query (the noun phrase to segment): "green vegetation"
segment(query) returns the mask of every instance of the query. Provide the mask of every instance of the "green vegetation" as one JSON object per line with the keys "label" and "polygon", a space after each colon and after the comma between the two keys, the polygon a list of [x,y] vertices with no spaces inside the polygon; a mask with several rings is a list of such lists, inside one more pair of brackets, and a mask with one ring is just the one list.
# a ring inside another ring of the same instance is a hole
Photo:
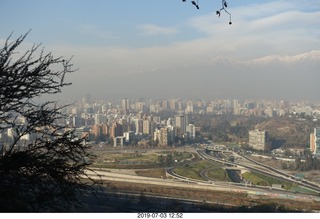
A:
{"label": "green vegetation", "polygon": [[191,159],[193,156],[194,155],[188,152],[174,152],[173,154],[173,158],[179,162],[182,161],[189,159]]}
{"label": "green vegetation", "polygon": [[151,154],[149,153],[134,153],[136,152],[128,153],[114,153],[112,154],[99,152],[96,154],[98,158],[96,159],[94,164],[92,164],[92,167],[105,168],[129,169],[135,169],[146,168],[144,169],[156,168],[175,165],[175,163],[183,162],[189,160],[196,158],[194,154],[187,152],[180,152],[162,151],[164,152]]}
{"label": "green vegetation", "polygon": [[200,180],[204,180],[200,175],[199,173],[204,169],[208,168],[205,163],[206,163],[205,161],[201,161],[190,165],[186,165],[183,167],[179,167],[174,169],[174,172],[179,175],[182,176],[189,178]]}
{"label": "green vegetation", "polygon": [[241,176],[247,180],[251,180],[251,181],[254,185],[267,186],[271,185],[274,184],[281,184],[285,190],[289,190],[294,192],[298,192],[312,194],[314,195],[318,193],[316,193],[306,188],[301,187],[298,185],[297,184],[284,181],[276,179],[257,173],[246,172]]}
{"label": "green vegetation", "polygon": [[182,176],[189,178],[200,180],[207,180],[202,177],[201,176],[201,172],[202,173],[207,177],[213,180],[219,180],[226,181],[224,180],[230,181],[230,179],[225,175],[225,171],[217,164],[211,162],[205,161],[200,161],[191,164],[187,164],[182,167],[174,168],[174,172]]}
{"label": "green vegetation", "polygon": [[[314,170],[320,170],[320,160],[316,157],[314,157],[309,149],[308,149],[304,151],[305,157],[306,155],[306,161],[302,163],[300,158],[296,158],[295,161],[295,167],[294,165],[295,170],[305,171]],[[292,166],[288,168],[292,169]]]}
{"label": "green vegetation", "polygon": [[268,131],[272,148],[276,148],[280,147],[291,148],[299,147],[304,148],[309,140],[309,134],[312,132],[313,128],[319,126],[320,120],[315,122],[312,117],[300,115],[301,116],[285,116],[270,118],[259,116],[243,116],[227,114],[228,115],[197,115],[192,118],[196,121],[196,126],[200,127],[200,134],[210,140],[214,140],[216,143],[220,142],[225,144],[230,143],[248,142],[248,132],[256,128]]}
{"label": "green vegetation", "polygon": [[271,177],[266,176],[262,174],[249,172],[245,172],[247,173],[242,174],[242,177],[247,180],[250,180],[252,184],[256,185],[265,186],[272,186],[272,184],[279,184],[283,185],[283,188],[287,190],[291,190],[293,187],[297,187],[292,183],[281,180],[275,179]]}
{"label": "green vegetation", "polygon": [[120,162],[124,162],[126,161],[131,162],[144,163],[142,162],[149,163],[153,163],[157,161],[157,155],[153,154],[144,155],[136,153],[131,153],[127,154],[122,154],[122,156],[119,156],[115,159]]}
{"label": "green vegetation", "polygon": [[221,169],[223,168],[216,166],[218,167],[216,167],[209,169],[207,173],[206,173],[209,178],[213,180],[227,181],[231,181],[230,180],[224,169]]}

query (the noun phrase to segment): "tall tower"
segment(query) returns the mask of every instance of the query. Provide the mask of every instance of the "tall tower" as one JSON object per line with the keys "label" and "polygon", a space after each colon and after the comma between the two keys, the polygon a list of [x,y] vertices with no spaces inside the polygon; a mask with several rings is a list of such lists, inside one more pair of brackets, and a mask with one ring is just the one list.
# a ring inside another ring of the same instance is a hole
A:
{"label": "tall tower", "polygon": [[315,136],[314,132],[310,134],[310,150],[313,155],[315,151]]}
{"label": "tall tower", "polygon": [[98,113],[94,115],[95,124],[105,124],[107,122],[107,118],[104,114]]}
{"label": "tall tower", "polygon": [[124,114],[127,115],[129,114],[129,100],[127,98],[123,98],[121,104],[122,102],[122,109]]}
{"label": "tall tower", "polygon": [[185,119],[183,115],[179,115],[175,117],[175,126],[179,128],[181,132],[180,132],[182,135],[185,134],[185,126],[186,128],[185,123]]}
{"label": "tall tower", "polygon": [[257,129],[253,131],[249,131],[249,146],[252,148],[256,150],[260,150],[265,151],[269,149],[268,146],[267,141],[268,143],[268,132],[266,131],[261,131]]}
{"label": "tall tower", "polygon": [[143,134],[150,134],[151,132],[151,124],[149,120],[145,119],[144,121],[143,119]]}
{"label": "tall tower", "polygon": [[[310,138],[310,144],[313,143],[313,144],[314,145],[310,145],[310,149],[312,151],[313,155],[318,156],[320,156],[320,127],[316,127],[318,128],[314,128],[314,133],[310,136],[314,136],[313,137],[312,141]],[[312,146],[312,149],[311,147]]]}
{"label": "tall tower", "polygon": [[167,146],[168,144],[168,131],[166,127],[164,127],[160,129],[160,132],[159,145],[163,146]]}

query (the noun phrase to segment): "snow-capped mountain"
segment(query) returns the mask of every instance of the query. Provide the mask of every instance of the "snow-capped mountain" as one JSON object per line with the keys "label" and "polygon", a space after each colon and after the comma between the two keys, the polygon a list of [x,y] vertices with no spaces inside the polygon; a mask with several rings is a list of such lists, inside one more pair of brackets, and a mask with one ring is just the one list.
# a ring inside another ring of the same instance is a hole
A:
{"label": "snow-capped mountain", "polygon": [[309,52],[290,56],[286,55],[273,55],[251,60],[246,62],[247,65],[262,65],[279,64],[292,65],[305,63],[308,64],[320,64],[320,50],[314,50]]}
{"label": "snow-capped mountain", "polygon": [[[318,91],[320,76],[319,72],[320,64],[320,50],[289,56],[273,55],[247,61],[221,56],[199,61],[187,62],[183,65],[178,65],[156,70],[143,71],[133,74],[120,76],[106,80],[101,80],[101,85],[96,87],[102,87],[104,93],[106,88],[111,95],[113,91],[116,95],[129,96],[126,90],[119,89],[119,81],[121,81],[121,86],[129,90],[134,90],[135,97],[150,95],[152,97],[189,97],[228,98],[268,98],[272,99],[276,98],[281,99],[319,99],[320,95]],[[95,80],[95,84],[99,83]]]}

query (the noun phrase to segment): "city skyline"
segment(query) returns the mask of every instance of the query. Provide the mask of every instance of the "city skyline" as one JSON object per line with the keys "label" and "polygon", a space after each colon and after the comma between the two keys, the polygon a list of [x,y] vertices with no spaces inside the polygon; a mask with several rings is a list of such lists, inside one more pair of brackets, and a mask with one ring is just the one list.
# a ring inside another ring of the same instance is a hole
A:
{"label": "city skyline", "polygon": [[223,13],[219,19],[214,12],[221,7],[221,1],[199,1],[200,10],[195,9],[193,5],[178,0],[174,1],[120,1],[107,2],[99,1],[56,1],[52,3],[38,0],[24,1],[15,0],[13,1],[2,1],[0,9],[0,19],[8,21],[3,23],[0,38],[0,44],[13,32],[12,39],[32,29],[21,48],[27,50],[35,43],[41,43],[45,50],[56,56],[73,57],[72,62],[77,71],[66,79],[74,84],[63,90],[61,97],[72,98],[79,98],[88,93],[101,97],[120,98],[127,96],[131,98],[145,97],[240,98],[305,99],[318,99],[317,86],[320,55],[320,44],[318,22],[320,15],[320,3],[313,0],[303,1],[245,1],[228,1],[233,23],[228,25],[229,17]]}

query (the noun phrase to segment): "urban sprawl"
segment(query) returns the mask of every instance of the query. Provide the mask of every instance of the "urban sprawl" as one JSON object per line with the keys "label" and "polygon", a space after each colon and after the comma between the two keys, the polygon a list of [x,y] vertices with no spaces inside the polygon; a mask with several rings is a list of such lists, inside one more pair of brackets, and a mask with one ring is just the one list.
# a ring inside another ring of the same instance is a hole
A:
{"label": "urban sprawl", "polygon": [[[64,113],[68,116],[55,122],[75,130],[75,136],[81,138],[86,137],[86,142],[97,145],[120,146],[135,146],[156,147],[177,146],[185,144],[196,144],[202,141],[204,136],[201,136],[201,128],[196,120],[197,115],[228,115],[270,117],[297,116],[301,115],[301,120],[307,116],[315,122],[320,118],[320,103],[308,102],[273,101],[265,100],[256,101],[250,100],[214,100],[210,101],[201,99],[195,100],[167,99],[146,99],[130,100],[126,98],[112,101],[94,100],[88,96],[65,108]],[[267,151],[271,149],[268,143],[268,131],[258,129],[248,130],[248,138],[247,145],[254,150]],[[305,143],[314,155],[320,156],[320,128],[314,127],[313,133],[310,133],[310,141]],[[15,131],[12,127],[0,134],[0,140],[3,145],[9,144],[14,139]],[[27,141],[31,141],[36,138],[31,132],[21,137],[21,140]],[[19,121],[22,126],[25,121],[21,117]]]}

